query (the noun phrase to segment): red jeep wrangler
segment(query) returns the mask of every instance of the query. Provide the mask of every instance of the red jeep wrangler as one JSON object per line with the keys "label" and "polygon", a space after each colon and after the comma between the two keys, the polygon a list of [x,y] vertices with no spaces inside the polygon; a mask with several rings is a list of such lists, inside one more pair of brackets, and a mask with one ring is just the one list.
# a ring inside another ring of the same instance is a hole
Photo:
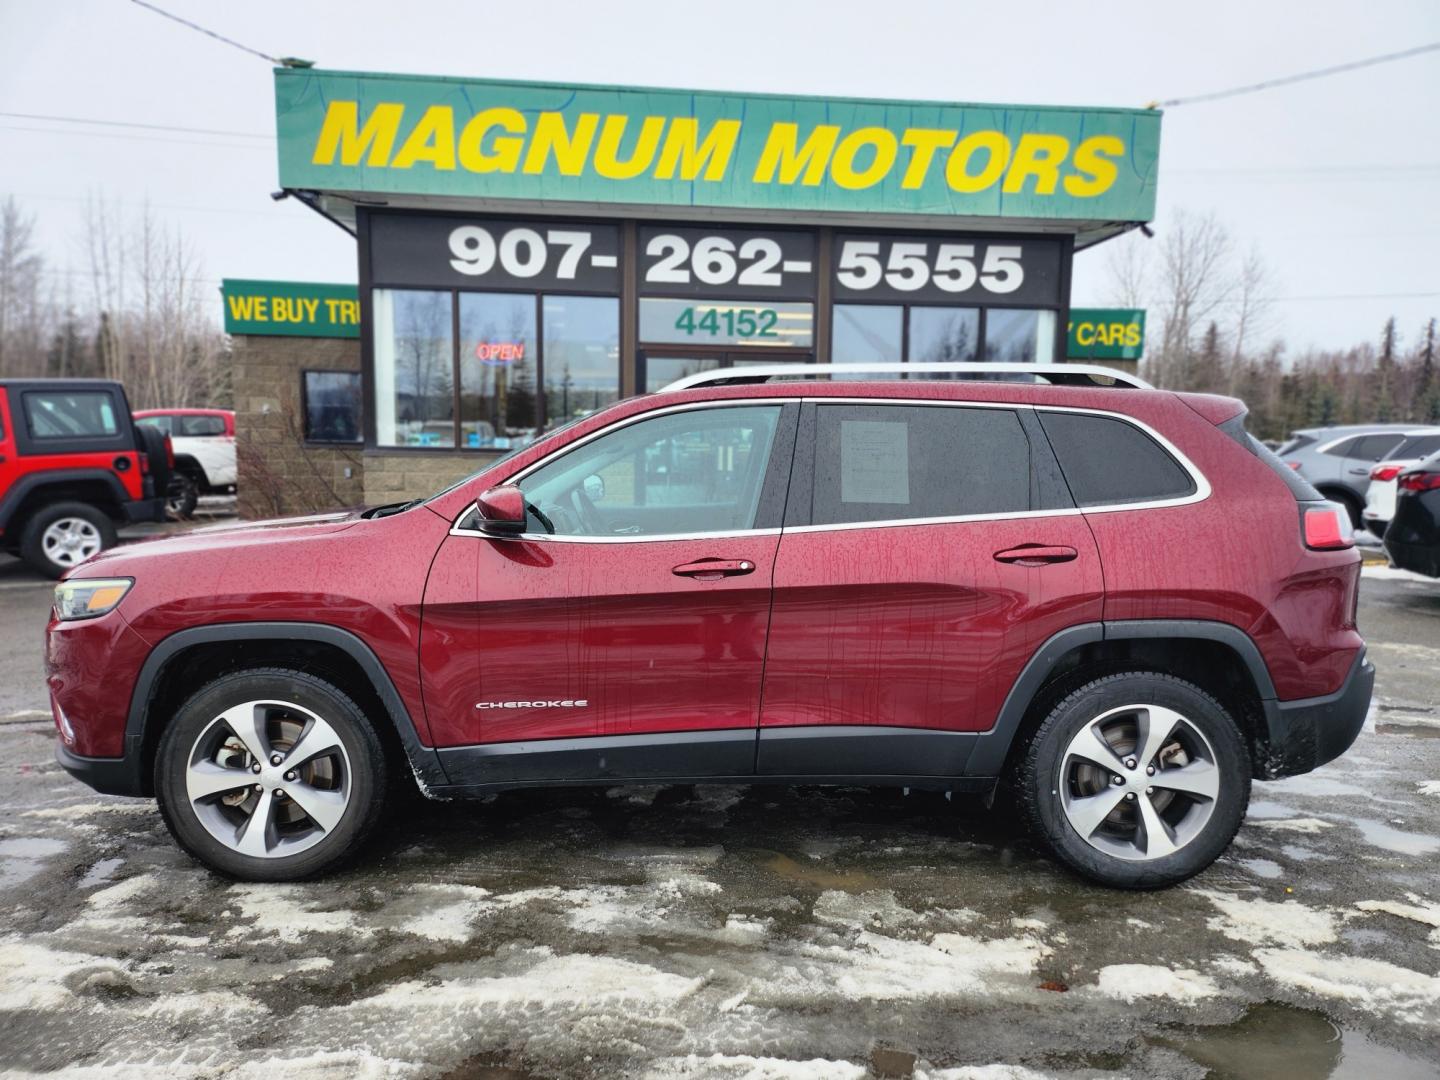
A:
{"label": "red jeep wrangler", "polygon": [[[1023,381],[764,381],[772,375],[841,374],[855,368],[766,367],[708,372],[574,422],[429,499],[359,511],[238,526],[125,547],[91,560],[58,587],[46,654],[61,764],[102,792],[153,796],[178,842],[209,866],[238,878],[282,880],[317,874],[352,854],[383,814],[389,778],[414,775],[424,793],[441,799],[550,784],[764,782],[899,785],[988,793],[1003,779],[1038,837],[1078,872],[1119,887],[1152,887],[1180,881],[1208,866],[1230,843],[1246,811],[1251,781],[1308,771],[1344,752],[1362,727],[1375,675],[1354,622],[1360,569],[1347,517],[1246,433],[1240,401],[1127,386],[1036,385],[1089,379],[1098,369],[979,365],[988,377],[1023,370]],[[968,374],[974,365],[910,365],[906,372]]]}
{"label": "red jeep wrangler", "polygon": [[91,556],[115,544],[117,526],[133,522],[165,520],[163,495],[168,471],[168,437],[136,428],[122,385],[110,381],[63,379],[0,380],[0,549],[25,559],[41,572],[57,578]]}

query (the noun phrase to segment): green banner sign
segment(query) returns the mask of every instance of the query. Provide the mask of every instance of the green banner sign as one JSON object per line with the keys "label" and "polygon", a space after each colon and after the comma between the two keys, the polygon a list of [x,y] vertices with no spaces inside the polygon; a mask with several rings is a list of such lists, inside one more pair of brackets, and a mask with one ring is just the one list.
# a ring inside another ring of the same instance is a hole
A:
{"label": "green banner sign", "polygon": [[1101,309],[1073,308],[1070,313],[1067,335],[1067,358],[1072,359],[1138,359],[1143,355],[1144,343],[1145,313],[1144,309]]}
{"label": "green banner sign", "polygon": [[1161,114],[1156,110],[1092,109],[821,98],[476,80],[281,69],[275,75],[280,184],[286,188],[509,200],[821,212],[1118,222],[1151,220],[1155,204]]}
{"label": "green banner sign", "polygon": [[336,338],[358,338],[360,319],[357,287],[353,285],[224,279],[221,287],[225,332],[232,335],[290,336]]}

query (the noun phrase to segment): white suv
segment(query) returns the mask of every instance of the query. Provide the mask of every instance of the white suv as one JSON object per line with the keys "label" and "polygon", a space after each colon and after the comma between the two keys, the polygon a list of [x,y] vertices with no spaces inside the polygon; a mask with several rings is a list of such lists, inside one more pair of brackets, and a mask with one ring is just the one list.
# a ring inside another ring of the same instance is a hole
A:
{"label": "white suv", "polygon": [[137,422],[154,426],[171,435],[174,449],[175,462],[166,507],[173,516],[188,518],[194,513],[199,497],[213,495],[234,495],[236,491],[236,461],[234,412],[230,410],[203,408],[176,408],[137,411],[134,415]]}

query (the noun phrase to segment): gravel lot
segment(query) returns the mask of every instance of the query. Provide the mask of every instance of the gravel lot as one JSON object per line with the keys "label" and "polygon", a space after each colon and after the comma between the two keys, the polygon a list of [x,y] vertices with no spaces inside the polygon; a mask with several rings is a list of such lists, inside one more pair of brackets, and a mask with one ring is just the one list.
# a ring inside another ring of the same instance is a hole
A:
{"label": "gravel lot", "polygon": [[996,814],[938,797],[856,789],[707,787],[510,794],[475,803],[401,805],[358,868],[316,885],[232,885],[200,869],[176,849],[149,802],[97,797],[56,767],[38,652],[50,588],[7,560],[0,564],[0,1029],[0,1069],[19,1076],[67,1067],[75,1075],[581,1077],[831,1078],[914,1075],[946,1080],[1060,1076],[1433,1077],[1440,1071],[1440,585],[1367,567],[1360,616],[1378,668],[1377,707],[1353,751],[1311,776],[1257,786],[1249,817],[1229,855],[1195,882],[1163,893],[1130,895],[1088,886],[1054,867]]}

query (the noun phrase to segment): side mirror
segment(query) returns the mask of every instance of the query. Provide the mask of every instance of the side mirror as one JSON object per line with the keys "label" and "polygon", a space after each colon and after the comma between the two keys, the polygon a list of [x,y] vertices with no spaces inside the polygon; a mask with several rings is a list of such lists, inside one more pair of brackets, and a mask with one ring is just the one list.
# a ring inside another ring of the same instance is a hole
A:
{"label": "side mirror", "polygon": [[477,497],[477,506],[481,520],[481,531],[498,536],[515,536],[524,532],[526,524],[525,500],[520,488],[514,485],[500,485],[486,490]]}

